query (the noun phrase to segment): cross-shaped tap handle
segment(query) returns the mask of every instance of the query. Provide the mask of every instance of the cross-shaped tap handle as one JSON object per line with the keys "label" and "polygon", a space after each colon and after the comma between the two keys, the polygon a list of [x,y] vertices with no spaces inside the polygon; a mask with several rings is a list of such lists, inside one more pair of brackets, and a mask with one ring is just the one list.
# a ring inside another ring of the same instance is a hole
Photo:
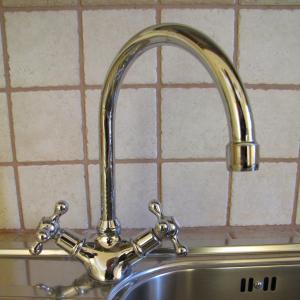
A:
{"label": "cross-shaped tap handle", "polygon": [[158,201],[154,200],[152,200],[149,204],[149,211],[153,213],[157,218],[158,222],[155,226],[154,231],[156,236],[161,240],[164,238],[169,238],[171,241],[175,249],[177,255],[187,255],[188,250],[187,249],[184,245],[180,243],[178,239],[179,225],[175,218],[171,216],[165,216],[162,211],[161,206],[161,205]]}
{"label": "cross-shaped tap handle", "polygon": [[49,217],[43,217],[40,222],[37,229],[36,236],[36,240],[33,244],[30,249],[30,253],[34,255],[38,255],[42,252],[44,243],[51,239],[54,239],[58,234],[60,230],[60,227],[59,218],[68,211],[68,203],[64,201],[60,201],[55,204],[55,206],[54,213]]}

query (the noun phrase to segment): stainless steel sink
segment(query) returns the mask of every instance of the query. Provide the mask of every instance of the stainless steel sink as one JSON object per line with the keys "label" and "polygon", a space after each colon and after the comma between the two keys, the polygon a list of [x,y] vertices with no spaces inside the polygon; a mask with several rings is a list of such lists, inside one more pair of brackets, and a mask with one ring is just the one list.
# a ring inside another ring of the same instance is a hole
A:
{"label": "stainless steel sink", "polygon": [[293,258],[261,258],[239,259],[218,259],[211,261],[199,261],[198,258],[190,258],[187,260],[178,261],[147,270],[146,272],[137,273],[127,280],[121,283],[114,288],[109,296],[109,300],[201,300],[237,300],[241,299],[246,300],[278,300],[300,300],[300,260]]}
{"label": "stainless steel sink", "polygon": [[[24,243],[4,243],[5,248],[0,246],[0,299],[63,299],[140,300],[195,300],[240,300],[300,300],[300,241],[298,233],[293,234],[291,239],[289,232],[282,233],[278,230],[274,233],[278,240],[267,240],[264,235],[264,240],[244,239],[248,236],[244,232],[242,238],[224,240],[224,235],[209,233],[210,241],[205,241],[205,236],[201,234],[201,239],[187,234],[184,238],[191,247],[188,256],[183,258],[176,257],[171,249],[167,245],[133,266],[131,275],[117,284],[101,284],[92,280],[81,265],[70,259],[68,254],[50,244],[39,257],[32,257]],[[220,239],[213,240],[213,236]],[[205,246],[209,242],[212,246]],[[27,244],[32,241],[28,239]]]}

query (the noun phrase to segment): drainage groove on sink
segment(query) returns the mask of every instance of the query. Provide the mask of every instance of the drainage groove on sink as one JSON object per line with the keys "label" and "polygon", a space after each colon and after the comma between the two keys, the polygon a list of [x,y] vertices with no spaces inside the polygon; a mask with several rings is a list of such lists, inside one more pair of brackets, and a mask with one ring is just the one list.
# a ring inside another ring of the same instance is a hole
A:
{"label": "drainage groove on sink", "polygon": [[260,280],[254,280],[253,276],[247,279],[246,278],[242,278],[241,280],[240,287],[240,292],[244,293],[247,292],[253,292],[254,289],[266,291],[274,291],[276,290],[277,282],[277,277],[271,277],[273,278],[267,277],[265,277],[262,281]]}

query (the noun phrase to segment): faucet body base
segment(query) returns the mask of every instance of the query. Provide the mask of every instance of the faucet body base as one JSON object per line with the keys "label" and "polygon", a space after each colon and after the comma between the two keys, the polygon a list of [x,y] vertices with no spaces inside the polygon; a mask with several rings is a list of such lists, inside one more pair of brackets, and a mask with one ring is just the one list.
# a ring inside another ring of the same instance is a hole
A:
{"label": "faucet body base", "polygon": [[98,234],[93,242],[88,242],[82,239],[70,231],[63,230],[55,241],[58,246],[63,249],[73,257],[83,263],[87,270],[89,275],[95,280],[103,282],[111,282],[118,281],[130,273],[130,267],[152,251],[161,245],[161,240],[155,235],[154,230],[149,230],[138,235],[135,239],[128,241],[120,239],[117,243],[109,248],[102,246],[99,242],[99,236]]}

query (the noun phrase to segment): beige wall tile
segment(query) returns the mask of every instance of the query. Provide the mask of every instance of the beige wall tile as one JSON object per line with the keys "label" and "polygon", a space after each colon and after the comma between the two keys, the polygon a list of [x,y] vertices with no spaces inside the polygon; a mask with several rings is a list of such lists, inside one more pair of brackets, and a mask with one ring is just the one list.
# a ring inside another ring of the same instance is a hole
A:
{"label": "beige wall tile", "polygon": [[300,1],[298,0],[239,0],[241,4],[247,4],[264,5],[287,5],[300,4]]}
{"label": "beige wall tile", "polygon": [[81,1],[83,5],[91,5],[89,6],[98,5],[118,5],[135,4],[139,5],[142,4],[152,4],[157,2],[157,0],[83,0]]}
{"label": "beige wall tile", "polygon": [[0,94],[0,161],[3,162],[11,161],[12,159],[12,155],[11,142],[10,135],[9,122],[8,113],[7,102],[5,94],[1,93]]}
{"label": "beige wall tile", "polygon": [[12,97],[13,101],[13,110],[16,140],[17,156],[20,161],[52,160],[63,160],[82,159],[83,157],[81,124],[82,120],[81,115],[80,92],[76,91],[42,91],[40,92],[31,92],[13,93]]}
{"label": "beige wall tile", "polygon": [[9,259],[1,259],[0,262],[0,269],[5,271],[0,272],[0,281],[2,286],[5,290],[5,285],[7,285],[11,287],[14,286],[22,286],[27,285],[27,280],[26,267],[25,260]]}
{"label": "beige wall tile", "polygon": [[300,84],[300,59],[299,55],[300,49],[300,38],[298,29],[300,26],[300,10],[241,10],[240,14],[241,18],[240,23],[240,71],[244,81],[250,83],[267,83],[290,84]]}
{"label": "beige wall tile", "polygon": [[0,87],[5,87],[6,85],[5,77],[4,66],[3,49],[2,35],[0,32]]}
{"label": "beige wall tile", "polygon": [[164,163],[162,168],[163,188],[163,202],[166,215],[173,215],[179,222],[183,226],[189,227],[202,226],[206,226],[225,225],[226,221],[226,214],[228,194],[228,174],[225,163],[217,162],[212,163]]}
{"label": "beige wall tile", "polygon": [[291,224],[291,219],[294,199],[296,168],[296,163],[261,163],[259,172],[234,173],[233,178],[231,221],[231,225],[242,225]]}
{"label": "beige wall tile", "polygon": [[[155,24],[155,11],[150,9],[143,10],[126,9],[122,10],[102,10],[84,11],[83,15],[84,37],[85,74],[85,79],[88,84],[96,84],[103,83],[106,73],[115,56],[128,39],[146,27]],[[127,76],[124,82],[131,83],[150,83],[156,81],[156,50],[154,49],[144,54],[132,67]]]}
{"label": "beige wall tile", "polygon": [[[46,284],[49,286],[70,286],[74,280],[83,275],[86,271],[83,265],[76,261],[50,260],[52,261],[46,260],[29,260],[29,269],[31,280],[33,286],[42,283]],[[47,297],[46,291],[44,296]]]}
{"label": "beige wall tile", "polygon": [[260,145],[260,151],[261,157],[275,157],[296,158],[298,157],[300,134],[300,91],[292,91],[270,90],[266,91],[258,90],[248,90],[248,93],[254,116],[256,128],[256,134],[257,140]]}
{"label": "beige wall tile", "polygon": [[20,224],[18,207],[17,200],[16,189],[14,177],[14,172],[12,167],[0,167],[0,229],[6,228],[9,229],[15,229],[20,228]]}
{"label": "beige wall tile", "polygon": [[234,2],[234,0],[161,0],[161,3],[166,4],[233,4]]}
{"label": "beige wall tile", "polygon": [[18,7],[37,6],[58,6],[71,5],[75,5],[77,4],[77,0],[3,0],[3,5],[9,7]]}
{"label": "beige wall tile", "polygon": [[[148,204],[152,199],[156,199],[157,195],[157,169],[155,164],[118,164],[116,170],[116,205],[118,218],[123,228],[147,228],[155,224],[155,218],[148,210]],[[98,224],[100,213],[100,205],[99,172],[99,168],[96,164],[89,167],[91,199],[92,203],[92,225],[95,226]]]}
{"label": "beige wall tile", "polygon": [[229,241],[229,245],[251,245],[274,244],[286,244],[290,243],[290,240],[294,233],[290,230],[279,228],[275,226],[266,226],[261,228],[253,227],[255,228],[241,227],[233,228],[230,233],[235,237]]}
{"label": "beige wall tile", "polygon": [[[162,11],[162,22],[169,22],[180,23],[191,26],[196,29],[203,32],[211,38],[223,49],[231,60],[233,56],[234,26],[234,13],[233,9],[167,9]],[[163,47],[162,54],[162,62],[163,82],[172,83],[177,82],[181,83],[202,82],[212,82],[211,79],[203,65],[199,62],[190,54],[184,50],[173,47]]]}
{"label": "beige wall tile", "polygon": [[100,179],[99,175],[100,173],[99,169],[99,165],[89,165],[88,169],[89,173],[89,183],[90,189],[91,209],[91,223],[94,228],[98,225],[100,217],[101,206],[100,189]]}
{"label": "beige wall tile", "polygon": [[208,157],[225,157],[225,149],[228,142],[228,131],[225,112],[221,99],[216,89],[197,89],[163,89],[162,94],[162,154],[164,158],[184,158],[191,157],[195,158]]}
{"label": "beige wall tile", "polygon": [[87,213],[85,191],[83,166],[79,165],[58,165],[56,166],[28,166],[19,168],[21,194],[23,201],[23,207],[25,227],[28,229],[35,228],[40,220],[42,216],[49,216],[53,213],[55,202],[62,200],[66,200],[70,205],[68,213],[61,218],[62,227],[79,228],[87,228]]}
{"label": "beige wall tile", "polygon": [[300,177],[298,177],[298,182],[296,183],[297,185],[298,196],[297,203],[297,208],[296,223],[299,224],[300,224]]}
{"label": "beige wall tile", "polygon": [[34,12],[13,12],[5,14],[10,68],[11,82],[14,87],[65,85],[66,84],[70,85],[79,83],[79,67],[78,40],[77,15],[75,11],[38,11]]}
{"label": "beige wall tile", "polygon": [[[124,89],[126,90],[121,90],[117,106],[115,123],[116,135],[115,143],[116,157],[119,158],[156,158],[156,143],[157,139],[156,132],[156,91],[153,89]],[[92,159],[99,159],[99,140],[98,133],[100,93],[94,90],[89,90],[86,94],[86,103],[88,134],[88,141],[89,157]]]}

